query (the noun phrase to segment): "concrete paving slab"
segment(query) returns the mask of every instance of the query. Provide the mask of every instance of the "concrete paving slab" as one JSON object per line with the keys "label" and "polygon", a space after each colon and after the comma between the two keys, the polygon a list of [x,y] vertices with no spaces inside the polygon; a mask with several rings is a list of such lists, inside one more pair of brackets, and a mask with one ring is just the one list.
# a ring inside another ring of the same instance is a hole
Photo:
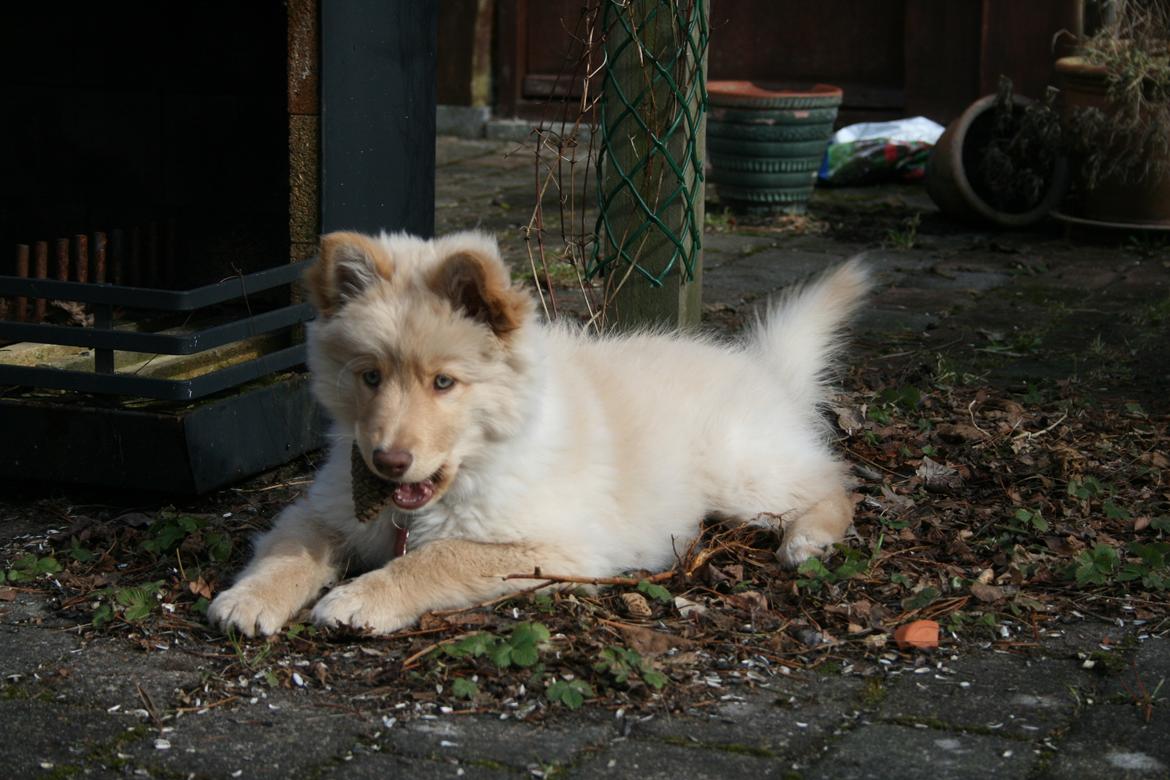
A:
{"label": "concrete paving slab", "polygon": [[786,682],[779,680],[767,690],[750,691],[735,701],[725,702],[707,712],[694,713],[685,718],[663,716],[636,723],[631,731],[632,735],[671,739],[682,735],[693,744],[733,752],[738,751],[781,758],[791,762],[817,753],[826,740],[850,726],[862,714],[864,682],[854,677],[801,675],[798,679]]}
{"label": "concrete paving slab", "polygon": [[216,777],[281,778],[310,776],[343,761],[357,744],[375,732],[380,724],[375,720],[333,707],[334,701],[324,701],[308,696],[301,697],[276,694],[256,703],[212,710],[167,721],[163,730],[151,729],[149,737],[126,748],[130,763],[138,767],[160,767],[178,776]]}
{"label": "concrete paving slab", "polygon": [[900,780],[958,780],[992,778],[999,780],[1028,777],[1032,766],[1041,757],[1032,746],[1002,737],[929,729],[874,724],[861,726],[826,748],[822,757],[812,766],[800,768],[796,775],[805,780],[883,780],[896,777]]}
{"label": "concrete paving slab", "polygon": [[85,766],[94,772],[113,774],[116,767],[124,761],[117,754],[145,736],[137,721],[91,709],[38,700],[2,699],[0,703],[0,722],[4,736],[0,741],[0,766],[7,777],[22,778],[52,775],[66,777],[79,774]]}
{"label": "concrete paving slab", "polygon": [[693,746],[630,739],[616,742],[584,761],[578,766],[570,767],[563,775],[568,778],[638,778],[642,780],[676,780],[681,777],[690,780],[712,780],[731,777],[758,778],[784,778],[789,769],[776,759],[697,745]]}
{"label": "concrete paving slab", "polygon": [[436,760],[457,759],[464,763],[474,760],[522,770],[566,762],[571,757],[590,746],[603,744],[615,731],[611,722],[603,722],[595,713],[584,713],[571,724],[538,724],[481,716],[412,721],[387,730],[378,741],[387,752]]}
{"label": "concrete paving slab", "polygon": [[80,643],[76,637],[64,631],[35,626],[15,625],[0,621],[0,646],[5,650],[0,656],[0,684],[17,684],[30,682],[29,678],[36,674],[56,669],[69,660],[69,654],[78,648]]}
{"label": "concrete paving slab", "polygon": [[1005,736],[1034,741],[1048,736],[1068,726],[1076,718],[1078,703],[1070,688],[1079,685],[1091,687],[1095,682],[1091,674],[1080,671],[1076,660],[1030,659],[1015,655],[992,653],[945,662],[943,671],[932,670],[924,674],[902,674],[887,681],[888,694],[877,717],[881,720]]}
{"label": "concrete paving slab", "polygon": [[1065,780],[1096,780],[1100,778],[1170,778],[1170,730],[1167,726],[1165,711],[1159,711],[1149,724],[1133,704],[1100,704],[1089,706],[1087,712],[1058,744],[1056,753],[1037,777]]}

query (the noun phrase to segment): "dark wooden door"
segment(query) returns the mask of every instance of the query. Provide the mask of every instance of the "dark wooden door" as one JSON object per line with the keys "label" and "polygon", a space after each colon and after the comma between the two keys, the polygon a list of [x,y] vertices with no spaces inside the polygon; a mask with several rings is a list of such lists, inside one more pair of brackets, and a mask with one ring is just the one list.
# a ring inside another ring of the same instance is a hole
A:
{"label": "dark wooden door", "polygon": [[[975,98],[994,90],[1000,72],[1012,76],[1020,94],[1040,95],[1051,74],[1053,36],[1062,29],[1075,29],[1082,0],[822,0],[711,0],[709,79],[745,79],[790,82],[829,82],[846,89],[841,122],[924,114],[941,121],[950,120]],[[496,112],[503,115],[550,116],[549,101],[580,96],[582,82],[576,66],[583,48],[582,0],[497,0]]]}

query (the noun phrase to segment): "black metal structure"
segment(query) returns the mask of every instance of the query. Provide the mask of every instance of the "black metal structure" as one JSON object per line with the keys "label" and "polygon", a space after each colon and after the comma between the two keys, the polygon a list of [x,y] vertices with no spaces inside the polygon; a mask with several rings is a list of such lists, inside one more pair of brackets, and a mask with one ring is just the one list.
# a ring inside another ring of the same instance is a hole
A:
{"label": "black metal structure", "polygon": [[302,343],[203,375],[181,380],[160,379],[114,372],[113,350],[169,355],[190,355],[302,323],[313,317],[309,304],[294,304],[194,332],[179,334],[133,332],[110,327],[113,306],[169,312],[190,312],[292,284],[311,261],[280,266],[187,291],[178,291],[0,276],[0,296],[7,295],[71,300],[95,305],[95,328],[0,321],[0,341],[27,342],[91,348],[95,349],[95,372],[0,364],[0,383],[92,393],[113,394],[177,401],[195,400],[304,363],[305,348]]}
{"label": "black metal structure", "polygon": [[332,0],[321,4],[320,32],[321,38],[322,232],[343,229],[371,232],[399,230],[430,238],[434,229],[434,205],[437,0]]}
{"label": "black metal structure", "polygon": [[307,374],[295,373],[274,382],[246,387],[184,407],[166,406],[156,410],[139,410],[62,400],[0,399],[0,477],[49,482],[55,485],[80,484],[109,489],[130,489],[181,495],[202,494],[279,465],[321,446],[326,423],[309,391]]}
{"label": "black metal structure", "polygon": [[[312,317],[309,305],[296,302],[190,332],[140,333],[112,326],[114,308],[180,313],[247,299],[294,283],[308,263],[286,264],[283,258],[271,258],[278,266],[186,291],[0,276],[0,296],[65,300],[85,303],[94,316],[94,328],[0,320],[0,341],[33,342],[94,349],[94,372],[0,364],[0,385],[53,389],[62,393],[0,393],[0,479],[35,480],[188,494],[205,492],[280,464],[322,445],[326,421],[309,393],[307,374],[295,370],[305,359],[305,345],[291,338],[291,345],[260,357],[187,379],[161,379],[116,372],[112,352],[122,350],[151,354],[190,355],[260,335],[294,328]],[[435,58],[437,0],[322,0],[319,5],[321,110],[319,191],[321,230],[404,231],[430,237],[434,228]],[[138,398],[159,399],[150,403],[126,402]]]}
{"label": "black metal structure", "polygon": [[[284,265],[185,291],[0,276],[0,296],[39,297],[88,303],[94,312],[95,328],[0,321],[0,340],[89,348],[94,350],[94,371],[0,364],[0,384],[67,391],[61,395],[16,393],[0,400],[0,473],[53,482],[141,488],[170,493],[197,494],[279,464],[320,445],[324,421],[309,392],[306,375],[291,372],[276,382],[259,381],[304,364],[306,346],[300,342],[261,356],[187,379],[163,379],[116,372],[113,352],[118,350],[165,355],[193,355],[257,336],[296,327],[313,317],[309,304],[295,303],[192,331],[180,333],[145,333],[111,327],[113,308],[181,314],[262,296],[294,284],[310,261]],[[123,404],[126,397],[166,401],[139,410]]]}

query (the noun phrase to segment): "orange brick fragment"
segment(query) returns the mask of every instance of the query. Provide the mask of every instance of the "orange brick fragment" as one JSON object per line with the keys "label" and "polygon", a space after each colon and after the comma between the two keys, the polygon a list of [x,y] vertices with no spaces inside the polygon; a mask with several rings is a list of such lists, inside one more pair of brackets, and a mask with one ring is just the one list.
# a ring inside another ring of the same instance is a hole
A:
{"label": "orange brick fragment", "polygon": [[926,649],[938,648],[939,642],[939,624],[932,620],[918,620],[898,627],[895,632],[895,640],[898,646],[903,649],[911,647]]}

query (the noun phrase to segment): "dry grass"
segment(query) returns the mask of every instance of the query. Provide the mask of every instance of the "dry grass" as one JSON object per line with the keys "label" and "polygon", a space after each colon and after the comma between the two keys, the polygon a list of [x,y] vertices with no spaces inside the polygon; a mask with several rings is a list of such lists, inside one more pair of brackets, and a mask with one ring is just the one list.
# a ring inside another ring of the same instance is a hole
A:
{"label": "dry grass", "polygon": [[1087,175],[1090,182],[1106,176],[1119,176],[1131,181],[1170,174],[1170,8],[1155,0],[1114,0],[1114,19],[1082,42],[1081,50],[1086,62],[1107,69],[1110,110],[1105,112],[1091,110],[1076,119],[1074,130],[1088,146]]}

